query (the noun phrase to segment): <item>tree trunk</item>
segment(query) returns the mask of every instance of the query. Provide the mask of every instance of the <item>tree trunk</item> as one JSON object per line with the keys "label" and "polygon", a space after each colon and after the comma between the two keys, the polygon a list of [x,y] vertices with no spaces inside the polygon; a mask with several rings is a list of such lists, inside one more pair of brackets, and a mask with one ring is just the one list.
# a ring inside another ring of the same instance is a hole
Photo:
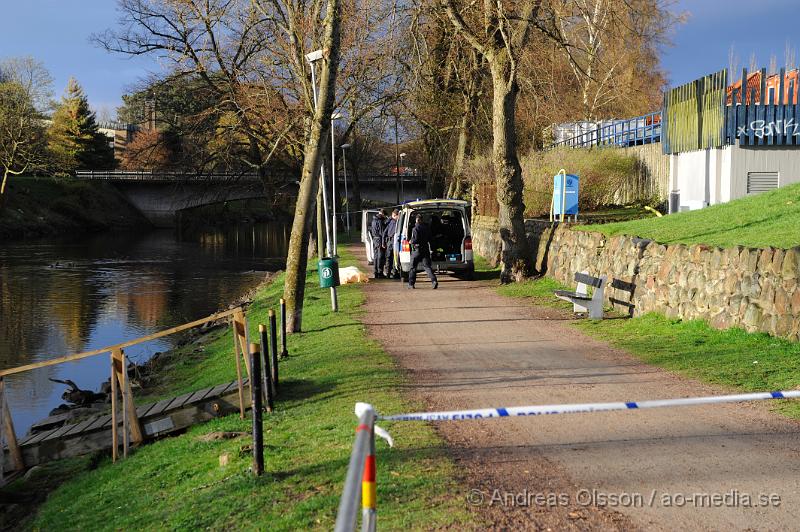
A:
{"label": "tree trunk", "polygon": [[354,164],[348,177],[349,179],[349,186],[351,187],[349,192],[352,196],[352,206],[349,210],[351,211],[360,212],[362,208],[362,200],[360,190],[360,183],[358,167]]}
{"label": "tree trunk", "polygon": [[464,164],[471,137],[471,117],[473,116],[476,98],[472,94],[464,96],[464,105],[463,114],[461,120],[458,141],[454,161],[451,183],[448,192],[448,197],[455,198],[460,198],[463,193],[463,180]]}
{"label": "tree trunk", "polygon": [[493,88],[493,164],[497,187],[497,197],[499,208],[499,226],[502,243],[501,258],[501,283],[517,282],[531,273],[531,253],[525,231],[522,171],[517,155],[515,120],[516,101],[518,93],[518,86],[515,79],[511,78],[511,67],[510,58],[502,50],[489,59]]}
{"label": "tree trunk", "polygon": [[300,332],[302,328],[302,316],[308,257],[308,242],[313,216],[313,206],[318,187],[319,175],[327,143],[335,94],[336,79],[339,61],[340,29],[340,0],[328,0],[326,12],[323,48],[327,56],[320,61],[319,98],[311,126],[311,131],[304,148],[304,157],[302,174],[288,250],[284,292],[287,308],[287,327],[290,332]]}

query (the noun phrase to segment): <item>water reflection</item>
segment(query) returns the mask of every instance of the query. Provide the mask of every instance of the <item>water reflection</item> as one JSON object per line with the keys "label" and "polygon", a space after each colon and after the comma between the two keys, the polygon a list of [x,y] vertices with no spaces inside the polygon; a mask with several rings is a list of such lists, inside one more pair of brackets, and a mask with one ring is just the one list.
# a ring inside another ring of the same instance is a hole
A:
{"label": "water reflection", "polygon": [[[0,368],[7,368],[118,343],[208,315],[242,294],[263,278],[266,270],[281,268],[286,254],[287,228],[278,224],[244,224],[238,227],[177,236],[172,232],[153,232],[145,234],[108,234],[77,239],[41,240],[30,242],[3,243],[0,249]],[[23,434],[35,420],[43,417],[61,402],[62,385],[51,383],[48,378],[73,379],[81,388],[96,389],[108,376],[108,358],[100,356],[73,363],[44,368],[8,377],[6,389],[18,433]],[[126,353],[136,362],[144,361],[155,352],[169,348],[169,340],[160,340],[129,348]]]}

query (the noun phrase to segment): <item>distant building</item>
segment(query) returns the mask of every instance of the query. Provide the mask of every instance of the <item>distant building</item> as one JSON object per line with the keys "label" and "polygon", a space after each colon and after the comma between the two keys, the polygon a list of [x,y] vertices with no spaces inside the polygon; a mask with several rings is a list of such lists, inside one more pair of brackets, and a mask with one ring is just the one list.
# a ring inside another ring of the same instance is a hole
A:
{"label": "distant building", "polygon": [[142,128],[138,125],[115,121],[98,121],[98,131],[106,136],[109,140],[109,145],[114,151],[114,156],[116,161],[120,161],[128,145],[132,140],[136,132]]}
{"label": "distant building", "polygon": [[[800,76],[798,69],[786,71],[784,79],[784,94],[782,104],[796,105],[798,101],[798,83]],[[761,93],[761,83],[762,71],[757,71],[747,75],[745,97],[745,103],[759,105],[762,100]],[[766,92],[764,102],[768,105],[777,105],[780,91],[780,74],[766,75],[765,88]],[[740,79],[727,87],[727,97],[726,104],[729,106],[733,105],[734,96],[736,96],[737,104],[741,104],[741,92],[742,80]]]}

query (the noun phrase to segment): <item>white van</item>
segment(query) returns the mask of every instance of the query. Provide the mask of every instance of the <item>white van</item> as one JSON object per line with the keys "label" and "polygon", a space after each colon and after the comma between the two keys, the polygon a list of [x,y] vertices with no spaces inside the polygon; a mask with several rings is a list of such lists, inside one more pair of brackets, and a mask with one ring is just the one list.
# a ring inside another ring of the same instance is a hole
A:
{"label": "white van", "polygon": [[432,268],[437,272],[449,271],[469,279],[474,278],[474,266],[471,233],[469,221],[469,202],[461,200],[444,199],[415,200],[401,205],[395,240],[399,247],[399,252],[396,256],[400,263],[403,279],[406,280],[411,266],[411,251],[409,242],[417,215],[422,215],[424,222],[431,228],[431,256]]}

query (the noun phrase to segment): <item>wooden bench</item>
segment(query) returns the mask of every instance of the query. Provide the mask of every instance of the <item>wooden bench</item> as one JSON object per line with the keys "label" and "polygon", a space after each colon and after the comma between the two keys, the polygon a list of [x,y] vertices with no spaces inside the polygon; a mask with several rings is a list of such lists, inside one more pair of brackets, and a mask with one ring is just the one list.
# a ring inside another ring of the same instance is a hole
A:
{"label": "wooden bench", "polygon": [[[597,278],[589,275],[587,271],[575,273],[574,279],[577,283],[576,292],[571,292],[564,290],[557,290],[554,292],[557,298],[573,303],[573,309],[575,313],[584,312],[588,313],[590,319],[603,319],[603,310],[604,288],[606,284],[606,276]],[[588,286],[593,288],[593,294],[590,296],[588,292]]]}

